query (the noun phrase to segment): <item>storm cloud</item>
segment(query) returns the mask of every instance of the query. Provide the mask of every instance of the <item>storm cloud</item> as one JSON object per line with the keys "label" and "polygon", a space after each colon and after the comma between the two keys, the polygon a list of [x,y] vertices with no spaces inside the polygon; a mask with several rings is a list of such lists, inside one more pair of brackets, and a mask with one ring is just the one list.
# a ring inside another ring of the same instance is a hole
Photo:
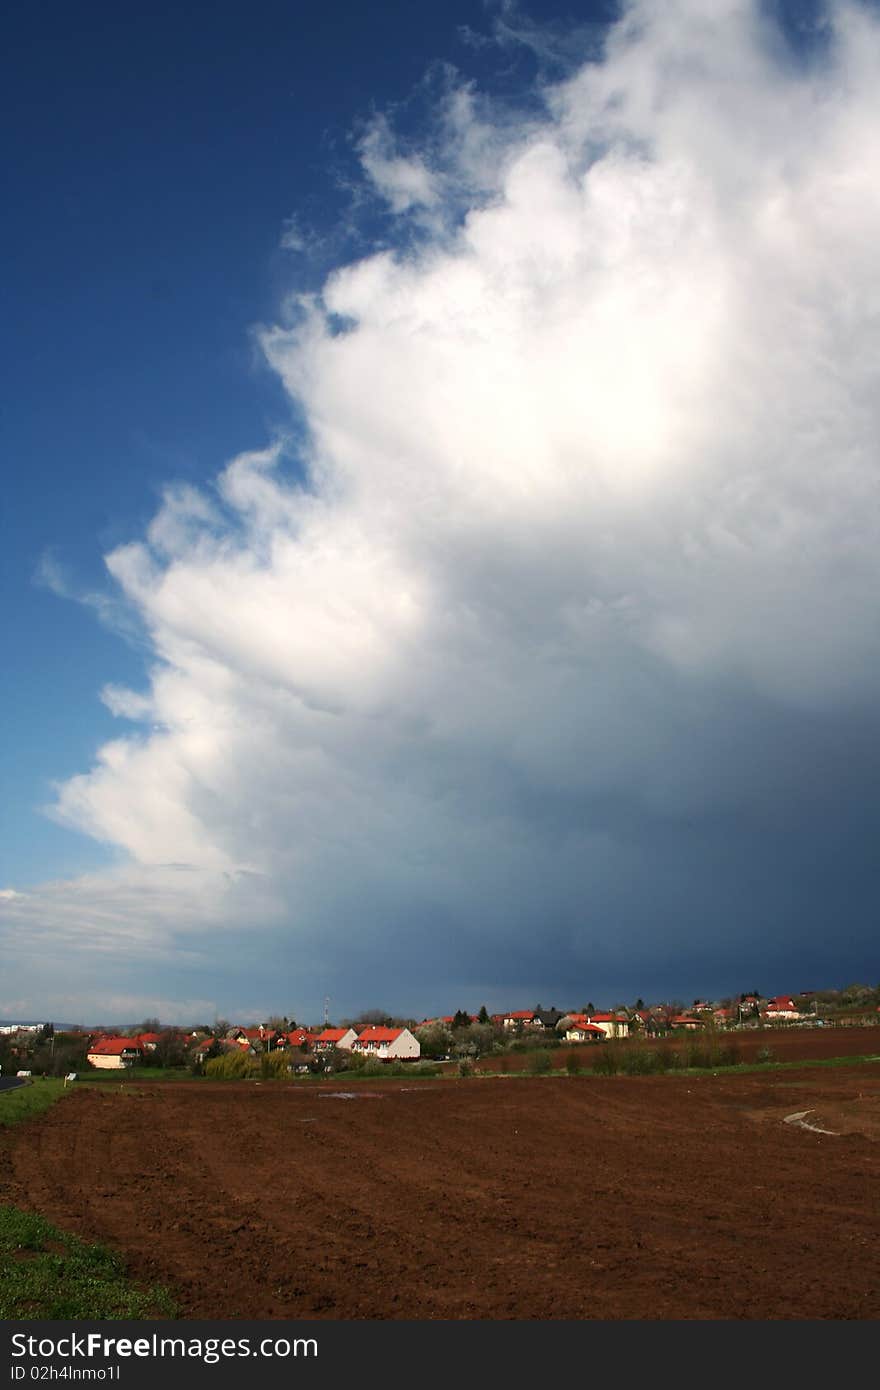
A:
{"label": "storm cloud", "polygon": [[[3,899],[0,910],[21,942],[34,927],[85,963],[100,937],[103,966],[124,997],[312,1011],[326,992],[342,1012],[378,1003],[408,1011],[740,990],[807,988],[870,974],[875,960],[880,538],[878,483],[880,308],[875,252],[880,240],[880,25],[870,9],[832,4],[818,50],[795,53],[762,7],[742,0],[628,4],[601,49],[519,118],[451,81],[420,150],[381,118],[361,141],[362,172],[396,232],[392,245],[334,269],[319,290],[289,302],[260,340],[305,429],[227,463],[210,489],[171,484],[147,534],[107,555],[108,572],[148,637],[153,658],[143,690],[104,689],[123,730],[91,769],[59,786],[55,816],[118,850],[115,869]],[[60,995],[43,952],[19,965],[32,1006]]]}

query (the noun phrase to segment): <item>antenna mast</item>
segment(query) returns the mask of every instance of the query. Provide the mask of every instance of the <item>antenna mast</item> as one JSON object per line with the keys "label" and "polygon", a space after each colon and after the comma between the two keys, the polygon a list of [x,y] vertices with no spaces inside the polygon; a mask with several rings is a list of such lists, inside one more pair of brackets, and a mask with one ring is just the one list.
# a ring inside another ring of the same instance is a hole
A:
{"label": "antenna mast", "polygon": [[323,1016],[324,1028],[326,1029],[328,1025],[329,1013],[329,1008],[330,998],[325,996],[324,1001],[324,1007]]}

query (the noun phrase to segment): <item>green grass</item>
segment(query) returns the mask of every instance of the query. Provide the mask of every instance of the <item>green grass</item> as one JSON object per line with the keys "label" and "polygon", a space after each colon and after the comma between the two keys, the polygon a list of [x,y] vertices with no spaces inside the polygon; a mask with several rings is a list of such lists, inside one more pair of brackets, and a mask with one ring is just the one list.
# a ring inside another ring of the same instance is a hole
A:
{"label": "green grass", "polygon": [[83,1068],[78,1074],[78,1083],[87,1082],[97,1082],[101,1084],[118,1085],[133,1081],[161,1081],[165,1080],[182,1081],[198,1079],[194,1077],[188,1067],[167,1068],[137,1065],[130,1068],[115,1069]]}
{"label": "green grass", "polygon": [[15,1124],[34,1117],[47,1109],[65,1093],[63,1080],[54,1078],[35,1078],[32,1083],[7,1091],[0,1092],[0,1126]]}
{"label": "green grass", "polygon": [[118,1256],[100,1246],[87,1244],[55,1228],[41,1216],[25,1213],[13,1207],[0,1207],[0,1319],[135,1319],[174,1318],[176,1310],[170,1294],[162,1285],[141,1291],[126,1276],[124,1263]]}

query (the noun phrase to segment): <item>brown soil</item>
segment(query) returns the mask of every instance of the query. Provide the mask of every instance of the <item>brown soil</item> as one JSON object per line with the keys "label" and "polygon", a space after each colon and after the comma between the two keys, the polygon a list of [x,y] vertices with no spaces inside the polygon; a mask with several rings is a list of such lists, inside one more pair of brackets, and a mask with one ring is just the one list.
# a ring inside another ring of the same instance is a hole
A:
{"label": "brown soil", "polygon": [[[0,1196],[126,1254],[134,1277],[171,1284],[187,1317],[383,1319],[873,1319],[880,1316],[880,1063],[735,1076],[377,1081],[339,1098],[344,1085],[184,1083],[80,1090],[30,1124],[8,1130],[0,1141]],[[827,1135],[785,1121],[802,1113]],[[849,1051],[870,1051],[852,1038]]]}

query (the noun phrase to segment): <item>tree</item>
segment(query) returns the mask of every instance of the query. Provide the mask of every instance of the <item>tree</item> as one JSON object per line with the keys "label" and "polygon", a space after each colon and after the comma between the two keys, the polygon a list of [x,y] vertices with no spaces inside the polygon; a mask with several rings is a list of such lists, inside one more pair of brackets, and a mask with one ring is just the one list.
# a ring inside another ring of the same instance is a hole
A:
{"label": "tree", "polygon": [[163,1067],[173,1067],[184,1066],[186,1061],[185,1050],[183,1039],[177,1031],[172,1029],[166,1029],[159,1035],[154,1051],[146,1053],[146,1060],[153,1061],[157,1065]]}
{"label": "tree", "polygon": [[636,1011],[645,1011],[646,1006],[643,999],[640,996],[636,1001],[634,1006]]}
{"label": "tree", "polygon": [[463,1010],[457,1010],[454,1016],[452,1026],[453,1030],[464,1028],[469,1028],[471,1024],[471,1019],[469,1014]]}
{"label": "tree", "polygon": [[448,1034],[444,1028],[437,1026],[433,1026],[428,1028],[416,1031],[415,1035],[420,1044],[422,1056],[428,1058],[437,1058],[446,1056],[449,1050],[450,1039]]}
{"label": "tree", "polygon": [[491,1022],[489,1014],[485,1005],[481,1005],[478,1016],[479,1023],[485,1025]]}
{"label": "tree", "polygon": [[162,1026],[161,1021],[157,1018],[147,1018],[140,1023],[135,1030],[135,1034],[149,1033],[153,1032],[158,1033],[162,1031]]}

